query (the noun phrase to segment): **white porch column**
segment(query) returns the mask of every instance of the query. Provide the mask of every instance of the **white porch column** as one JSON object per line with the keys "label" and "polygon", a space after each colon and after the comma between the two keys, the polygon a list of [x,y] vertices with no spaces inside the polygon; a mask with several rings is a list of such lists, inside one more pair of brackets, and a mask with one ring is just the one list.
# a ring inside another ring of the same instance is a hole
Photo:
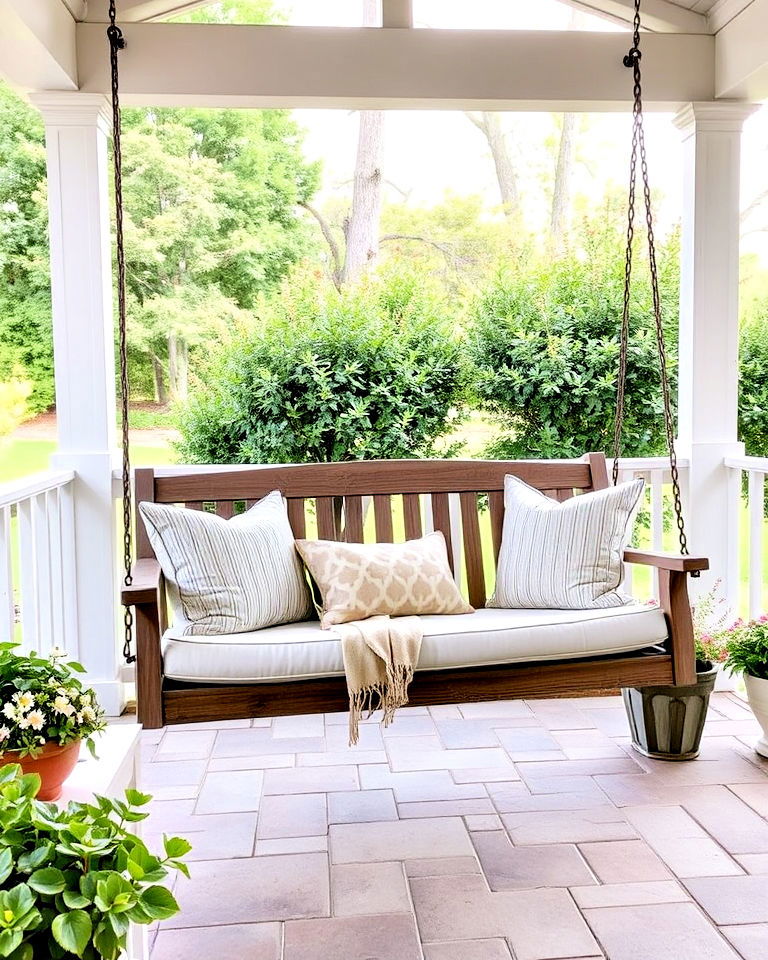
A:
{"label": "white porch column", "polygon": [[122,687],[118,680],[118,641],[116,633],[116,533],[111,482],[115,441],[115,377],[107,152],[111,115],[107,99],[100,94],[50,92],[33,95],[32,100],[44,117],[46,134],[58,450],[53,459],[57,467],[75,469],[75,538],[78,651],[73,651],[88,669],[88,680],[97,690],[101,703],[110,715],[118,714],[123,706]]}
{"label": "white porch column", "polygon": [[686,104],[674,120],[683,137],[684,165],[680,321],[679,398],[680,455],[691,458],[688,519],[690,552],[709,556],[712,571],[701,579],[701,589],[707,589],[719,577],[731,606],[735,609],[738,593],[737,543],[733,524],[734,488],[722,458],[744,453],[737,434],[738,385],[738,335],[740,168],[741,132],[744,120],[757,108],[750,103],[724,101]]}

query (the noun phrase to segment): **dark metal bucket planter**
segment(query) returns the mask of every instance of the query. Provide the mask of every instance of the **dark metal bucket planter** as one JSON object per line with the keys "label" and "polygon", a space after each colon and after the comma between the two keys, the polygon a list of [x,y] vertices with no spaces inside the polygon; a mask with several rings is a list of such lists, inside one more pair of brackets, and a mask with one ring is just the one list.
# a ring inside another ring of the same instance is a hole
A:
{"label": "dark metal bucket planter", "polygon": [[716,666],[697,673],[697,683],[689,686],[677,686],[665,685],[623,689],[622,693],[631,731],[633,748],[645,756],[657,759],[680,761],[695,759],[698,755],[710,697],[713,690],[717,673]]}

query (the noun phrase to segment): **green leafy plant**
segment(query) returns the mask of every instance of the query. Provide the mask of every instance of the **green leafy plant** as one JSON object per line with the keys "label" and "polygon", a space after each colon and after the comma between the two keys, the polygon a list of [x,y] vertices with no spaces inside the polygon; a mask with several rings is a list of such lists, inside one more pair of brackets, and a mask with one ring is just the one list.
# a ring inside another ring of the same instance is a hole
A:
{"label": "green leafy plant", "polygon": [[0,646],[0,752],[18,751],[20,757],[38,755],[48,740],[63,746],[77,740],[85,739],[92,753],[95,747],[91,735],[105,729],[104,715],[93,691],[84,687],[75,674],[84,672],[83,666],[74,661],[65,661],[63,652],[54,650],[49,657],[42,657],[33,652],[28,654],[15,653],[16,645],[3,642]]}
{"label": "green leafy plant", "polygon": [[97,796],[92,804],[71,802],[65,809],[35,799],[41,783],[38,774],[22,775],[20,766],[11,763],[0,770],[0,957],[12,960],[59,959],[75,956],[88,960],[116,960],[125,948],[129,924],[147,924],[174,916],[180,908],[169,889],[160,883],[171,869],[189,875],[182,859],[191,848],[186,839],[164,836],[164,856],[155,856],[125,825],[143,820],[148,814],[140,811],[152,798],[135,790],[128,790],[124,801]]}
{"label": "green leafy plant", "polygon": [[727,642],[727,652],[726,667],[735,673],[743,673],[761,679],[768,679],[768,616],[764,615],[760,618],[749,622],[737,621],[730,630]]}
{"label": "green leafy plant", "polygon": [[461,346],[446,318],[449,305],[429,289],[424,279],[406,273],[370,280],[341,291],[321,287],[316,278],[297,278],[273,299],[262,304],[256,328],[244,332],[222,348],[200,380],[180,418],[180,456],[188,463],[259,463],[322,462],[435,455],[436,442],[454,429],[464,394],[465,379]]}
{"label": "green leafy plant", "polygon": [[754,456],[768,456],[768,418],[765,413],[768,408],[768,303],[764,303],[760,314],[742,327],[740,337],[739,438],[745,442],[747,453]]}

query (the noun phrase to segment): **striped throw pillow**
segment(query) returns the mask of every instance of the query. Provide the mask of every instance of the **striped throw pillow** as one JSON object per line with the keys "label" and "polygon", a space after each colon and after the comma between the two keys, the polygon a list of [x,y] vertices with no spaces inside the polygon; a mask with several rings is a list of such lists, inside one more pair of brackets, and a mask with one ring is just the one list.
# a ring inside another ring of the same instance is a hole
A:
{"label": "striped throw pillow", "polygon": [[630,598],[618,591],[624,576],[623,551],[631,530],[631,523],[644,485],[641,479],[574,497],[561,503],[550,498],[513,476],[506,476],[504,497],[505,510],[495,592],[488,602],[489,607],[510,608],[589,609],[615,607],[630,602]]}
{"label": "striped throw pillow", "polygon": [[139,509],[151,543],[167,581],[170,598],[175,610],[175,626],[188,636],[215,636],[249,631],[310,618],[313,611],[308,585],[294,547],[294,538],[283,497],[274,490],[245,513],[226,520],[210,513],[148,502],[139,503]]}

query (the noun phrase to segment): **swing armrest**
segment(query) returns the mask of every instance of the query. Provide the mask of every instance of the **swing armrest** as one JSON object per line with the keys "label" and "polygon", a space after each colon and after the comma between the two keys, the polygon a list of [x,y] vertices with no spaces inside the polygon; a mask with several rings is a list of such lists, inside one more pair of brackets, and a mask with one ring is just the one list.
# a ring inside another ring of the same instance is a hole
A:
{"label": "swing armrest", "polygon": [[629,563],[635,563],[654,567],[663,570],[687,573],[695,571],[709,570],[709,559],[702,557],[694,557],[661,552],[631,550],[624,551],[624,560]]}
{"label": "swing armrest", "polygon": [[123,606],[129,606],[158,603],[158,592],[162,585],[162,570],[157,560],[153,558],[138,559],[131,568],[132,582],[130,586],[123,586],[121,595]]}
{"label": "swing armrest", "polygon": [[667,619],[668,637],[665,645],[672,659],[673,685],[680,686],[693,685],[696,681],[696,665],[695,640],[690,601],[688,595],[688,573],[709,569],[709,561],[705,558],[649,551],[626,550],[624,554],[625,561],[654,567],[658,569],[659,605]]}

